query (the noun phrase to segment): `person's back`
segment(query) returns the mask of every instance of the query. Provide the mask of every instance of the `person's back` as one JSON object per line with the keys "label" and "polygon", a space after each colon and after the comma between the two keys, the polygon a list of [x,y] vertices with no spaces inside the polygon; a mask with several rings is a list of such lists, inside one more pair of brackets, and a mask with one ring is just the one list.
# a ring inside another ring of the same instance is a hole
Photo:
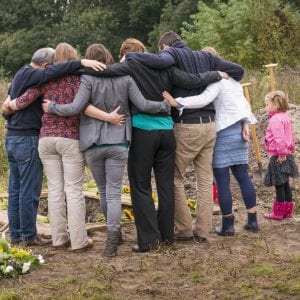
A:
{"label": "person's back", "polygon": [[218,95],[213,102],[216,110],[216,127],[217,131],[221,130],[241,119],[241,118],[250,117],[251,113],[250,105],[244,96],[243,91],[241,84],[237,81],[231,78],[227,80],[224,79],[217,83],[212,85],[218,85],[218,89],[219,91]]}
{"label": "person's back", "polygon": [[[82,114],[81,119],[80,142],[82,152],[93,144],[104,144],[127,143],[131,140],[131,119],[129,111],[129,95],[131,86],[132,78],[128,76],[113,77],[109,78],[97,77],[86,75],[82,75],[81,82],[87,86],[92,87],[90,102],[89,103],[106,112],[112,112],[116,107],[120,106],[119,114],[126,114],[126,122],[125,126],[116,126],[111,123],[94,119]],[[102,133],[98,135],[97,130]]]}

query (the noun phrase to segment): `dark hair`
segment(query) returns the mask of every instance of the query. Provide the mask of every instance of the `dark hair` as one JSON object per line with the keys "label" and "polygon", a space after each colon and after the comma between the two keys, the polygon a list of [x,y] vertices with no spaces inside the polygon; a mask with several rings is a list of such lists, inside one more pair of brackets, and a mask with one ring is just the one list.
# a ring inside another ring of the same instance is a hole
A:
{"label": "dark hair", "polygon": [[85,58],[88,59],[96,60],[105,64],[113,64],[114,62],[113,58],[111,54],[107,48],[102,44],[91,44],[86,50],[85,54]]}
{"label": "dark hair", "polygon": [[146,48],[142,42],[137,39],[133,38],[127,38],[122,44],[120,48],[120,52],[119,55],[121,59],[127,52],[145,52],[146,50]]}
{"label": "dark hair", "polygon": [[182,40],[180,36],[176,33],[173,31],[169,31],[164,33],[160,36],[158,43],[158,46],[161,51],[163,49],[164,44],[169,46],[171,47],[176,41],[180,41]]}

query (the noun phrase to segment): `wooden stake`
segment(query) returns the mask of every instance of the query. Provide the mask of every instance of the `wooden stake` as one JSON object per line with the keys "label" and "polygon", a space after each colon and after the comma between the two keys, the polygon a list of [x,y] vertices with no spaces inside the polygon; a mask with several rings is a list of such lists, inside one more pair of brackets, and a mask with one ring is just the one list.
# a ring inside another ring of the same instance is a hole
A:
{"label": "wooden stake", "polygon": [[275,63],[271,64],[268,64],[264,66],[268,69],[269,69],[269,72],[271,84],[271,91],[275,91],[276,89],[276,83],[275,76],[275,72],[274,72],[276,67],[279,65]]}
{"label": "wooden stake", "polygon": [[[260,175],[262,176],[262,165],[261,156],[260,152],[259,145],[256,132],[255,124],[250,124],[250,128],[252,136],[254,147],[256,157],[258,165]],[[253,84],[249,82],[242,84],[242,85],[244,92],[245,97],[249,103],[251,108],[251,101],[249,91],[249,86],[251,86]]]}

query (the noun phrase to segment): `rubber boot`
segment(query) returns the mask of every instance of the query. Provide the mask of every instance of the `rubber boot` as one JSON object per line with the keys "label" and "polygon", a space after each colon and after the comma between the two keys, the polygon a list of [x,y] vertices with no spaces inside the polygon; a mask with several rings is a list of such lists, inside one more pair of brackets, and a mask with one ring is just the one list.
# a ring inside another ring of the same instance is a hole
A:
{"label": "rubber boot", "polygon": [[278,220],[282,220],[283,218],[284,213],[285,209],[285,203],[283,202],[274,201],[273,204],[273,211],[270,213],[264,214],[264,217],[268,219]]}
{"label": "rubber boot", "polygon": [[295,202],[291,202],[287,201],[285,203],[284,201],[285,208],[284,206],[284,211],[283,218],[291,218],[293,217],[294,203]]}
{"label": "rubber boot", "polygon": [[233,236],[235,232],[234,227],[234,216],[232,215],[228,215],[230,216],[222,216],[222,225],[216,227],[215,230],[218,235],[225,236]]}
{"label": "rubber boot", "polygon": [[117,247],[119,243],[120,239],[120,231],[108,231],[107,234],[106,246],[104,250],[103,255],[109,257],[115,257],[117,254]]}
{"label": "rubber boot", "polygon": [[255,213],[249,213],[248,211],[247,215],[248,213],[248,222],[249,223],[245,224],[244,229],[250,231],[254,232],[255,233],[259,231],[259,229],[257,219],[257,215],[256,211]]}

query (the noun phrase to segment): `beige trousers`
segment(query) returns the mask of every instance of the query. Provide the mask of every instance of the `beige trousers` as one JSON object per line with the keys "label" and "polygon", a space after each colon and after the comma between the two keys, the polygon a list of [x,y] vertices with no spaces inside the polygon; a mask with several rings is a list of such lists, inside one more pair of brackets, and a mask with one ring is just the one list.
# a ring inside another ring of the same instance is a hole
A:
{"label": "beige trousers", "polygon": [[[78,140],[60,137],[44,137],[39,140],[39,153],[47,179],[48,187],[48,207],[53,246],[58,246],[64,243],[70,239],[72,249],[79,249],[83,247],[87,244],[87,232],[85,226],[85,220],[86,210],[85,201],[82,190],[84,167],[84,159],[82,154],[79,150],[79,144]],[[65,199],[66,192],[66,201]]]}
{"label": "beige trousers", "polygon": [[199,236],[207,238],[212,227],[212,216],[213,202],[212,185],[213,181],[212,158],[213,150],[216,138],[216,133],[215,122],[201,124],[175,124],[174,130],[176,141],[175,177],[174,187],[175,193],[175,227],[177,236],[182,237],[188,237],[193,236],[192,219],[186,200],[184,188],[184,178],[185,172],[188,166],[193,163],[195,169],[197,181],[197,204],[195,226],[195,231]]}

